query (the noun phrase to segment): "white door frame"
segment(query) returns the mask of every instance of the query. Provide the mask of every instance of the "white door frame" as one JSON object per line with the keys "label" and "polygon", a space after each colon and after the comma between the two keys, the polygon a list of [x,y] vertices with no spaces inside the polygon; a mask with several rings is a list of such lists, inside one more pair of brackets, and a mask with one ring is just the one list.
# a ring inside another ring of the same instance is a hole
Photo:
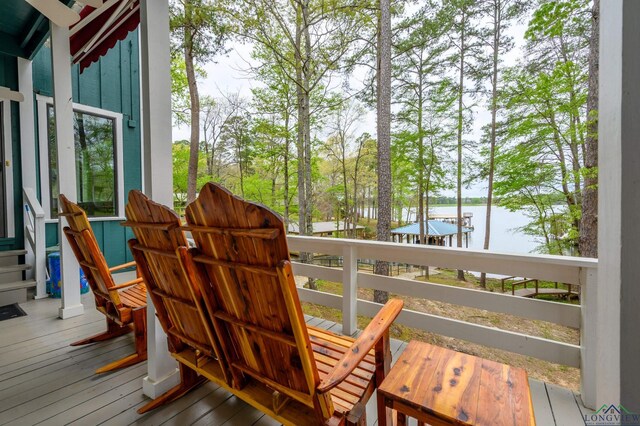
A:
{"label": "white door frame", "polygon": [[1,212],[6,216],[5,224],[6,230],[4,238],[15,238],[14,196],[13,179],[13,157],[12,146],[13,142],[11,128],[11,100],[0,98],[0,108],[2,108],[2,120],[3,122],[1,127],[3,131],[2,138],[3,143],[0,147],[3,151],[2,162],[4,163],[0,165],[3,169],[4,181],[4,206],[5,212]]}

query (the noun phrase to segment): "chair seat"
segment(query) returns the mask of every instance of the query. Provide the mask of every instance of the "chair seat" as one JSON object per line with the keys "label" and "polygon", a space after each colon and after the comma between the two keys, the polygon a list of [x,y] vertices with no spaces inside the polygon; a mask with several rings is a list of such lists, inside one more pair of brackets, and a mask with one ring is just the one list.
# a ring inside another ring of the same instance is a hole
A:
{"label": "chair seat", "polygon": [[[335,410],[342,414],[350,411],[356,403],[362,400],[364,395],[373,391],[373,385],[375,369],[375,356],[372,350],[354,371],[340,384],[330,391]],[[344,353],[348,351],[355,339],[347,336],[339,335],[323,329],[309,326],[308,331],[316,363],[321,380],[324,379],[341,358]]]}
{"label": "chair seat", "polygon": [[127,307],[134,309],[142,307],[146,307],[147,303],[147,291],[146,287],[144,283],[140,283],[125,289],[119,292],[120,299],[121,303]]}

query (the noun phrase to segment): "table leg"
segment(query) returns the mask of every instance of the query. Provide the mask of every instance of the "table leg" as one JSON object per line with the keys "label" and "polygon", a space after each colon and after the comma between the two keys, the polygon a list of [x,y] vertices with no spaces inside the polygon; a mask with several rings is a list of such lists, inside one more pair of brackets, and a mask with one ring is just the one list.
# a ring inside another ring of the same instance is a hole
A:
{"label": "table leg", "polygon": [[400,412],[401,411],[396,411],[397,415],[397,426],[406,426],[406,416],[405,414]]}

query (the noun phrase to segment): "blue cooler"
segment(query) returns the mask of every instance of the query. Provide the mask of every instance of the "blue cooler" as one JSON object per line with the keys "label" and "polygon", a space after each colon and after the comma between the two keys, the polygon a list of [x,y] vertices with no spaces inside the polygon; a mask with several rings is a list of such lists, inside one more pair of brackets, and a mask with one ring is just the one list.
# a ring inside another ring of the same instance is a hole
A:
{"label": "blue cooler", "polygon": [[90,291],[89,290],[89,286],[88,281],[81,267],[80,269],[80,282],[81,294],[85,294]]}
{"label": "blue cooler", "polygon": [[[56,298],[61,298],[61,287],[60,252],[53,252],[48,255],[48,260],[50,279],[47,284],[47,290],[51,297]],[[89,290],[88,280],[80,267],[80,284],[81,294],[86,294]]]}
{"label": "blue cooler", "polygon": [[60,252],[53,252],[48,255],[48,261],[50,280],[50,297],[57,298],[61,298],[61,275]]}

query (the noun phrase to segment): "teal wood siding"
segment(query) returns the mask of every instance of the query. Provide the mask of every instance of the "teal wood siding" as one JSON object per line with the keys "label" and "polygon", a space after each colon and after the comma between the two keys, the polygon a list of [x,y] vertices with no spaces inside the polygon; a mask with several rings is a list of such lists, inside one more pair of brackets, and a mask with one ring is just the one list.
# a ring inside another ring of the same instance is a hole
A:
{"label": "teal wood siding", "polygon": [[[119,220],[113,221],[91,221],[91,225],[99,245],[109,265],[113,266],[134,260],[126,244],[127,239],[133,238],[133,234],[129,228],[122,227]],[[57,223],[46,223],[46,243],[47,247],[59,245]]]}
{"label": "teal wood siding", "polygon": [[[141,158],[140,109],[139,60],[138,32],[134,31],[124,40],[118,43],[103,57],[80,74],[78,66],[74,66],[72,72],[72,85],[74,102],[123,114],[123,149],[124,191],[125,203],[128,192],[132,189],[140,189],[142,182]],[[131,231],[120,226],[120,221],[91,221],[99,244],[109,264],[114,265],[132,260],[126,242],[132,235]],[[51,63],[49,47],[44,46],[33,60],[34,91],[45,96],[52,96]],[[56,245],[58,241],[57,224],[51,223],[46,225],[47,235],[47,246]]]}
{"label": "teal wood siding", "polygon": [[[12,156],[11,160],[13,168],[13,194],[15,226],[15,238],[0,238],[0,251],[9,250],[20,249],[24,247],[23,231],[22,198],[22,191],[20,150],[19,105],[15,102],[11,102],[11,125],[12,141],[5,141],[12,144]],[[0,85],[7,87],[14,90],[18,90],[17,59],[0,53]]]}

